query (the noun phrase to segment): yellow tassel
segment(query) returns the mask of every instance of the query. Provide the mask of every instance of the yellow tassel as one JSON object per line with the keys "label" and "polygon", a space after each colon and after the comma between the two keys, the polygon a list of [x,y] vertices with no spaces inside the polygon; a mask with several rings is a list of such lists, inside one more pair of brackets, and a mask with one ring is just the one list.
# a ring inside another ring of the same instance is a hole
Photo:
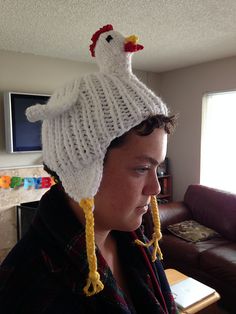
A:
{"label": "yellow tassel", "polygon": [[154,231],[152,237],[152,238],[148,243],[144,243],[136,238],[135,243],[142,246],[149,247],[152,245],[154,246],[152,254],[152,259],[153,263],[155,261],[157,257],[155,256],[158,254],[161,260],[162,258],[163,260],[163,256],[159,246],[158,242],[161,238],[162,237],[160,224],[160,220],[158,211],[158,207],[157,203],[156,196],[152,196],[151,199],[151,207],[152,215],[154,226]]}
{"label": "yellow tassel", "polygon": [[86,225],[86,244],[87,256],[89,267],[89,273],[88,277],[87,282],[83,290],[85,292],[86,296],[91,296],[103,290],[104,286],[100,279],[100,275],[97,271],[97,260],[95,251],[95,247],[94,224],[94,218],[93,214],[94,200],[93,198],[85,198],[87,199],[82,199],[80,203],[79,204],[82,209],[83,209],[85,215]]}

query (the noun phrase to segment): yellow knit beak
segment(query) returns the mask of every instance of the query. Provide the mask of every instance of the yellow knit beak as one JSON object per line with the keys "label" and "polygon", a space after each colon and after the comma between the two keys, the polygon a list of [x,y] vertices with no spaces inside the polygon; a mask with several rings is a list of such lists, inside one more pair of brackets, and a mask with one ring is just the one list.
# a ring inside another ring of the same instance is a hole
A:
{"label": "yellow knit beak", "polygon": [[130,43],[137,44],[138,40],[139,40],[138,36],[134,35],[132,35],[130,36],[125,38],[125,43],[132,42]]}

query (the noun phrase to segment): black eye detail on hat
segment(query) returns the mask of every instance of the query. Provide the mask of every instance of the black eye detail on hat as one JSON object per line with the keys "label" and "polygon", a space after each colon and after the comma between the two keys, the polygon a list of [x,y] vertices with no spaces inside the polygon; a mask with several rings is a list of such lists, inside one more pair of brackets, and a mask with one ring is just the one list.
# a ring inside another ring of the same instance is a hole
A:
{"label": "black eye detail on hat", "polygon": [[106,37],[106,40],[108,43],[114,38],[110,35],[109,35]]}

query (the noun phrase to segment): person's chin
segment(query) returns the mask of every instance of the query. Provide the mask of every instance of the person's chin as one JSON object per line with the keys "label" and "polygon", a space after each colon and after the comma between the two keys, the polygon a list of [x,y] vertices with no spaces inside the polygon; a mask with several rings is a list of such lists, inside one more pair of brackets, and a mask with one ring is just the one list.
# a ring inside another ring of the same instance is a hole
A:
{"label": "person's chin", "polygon": [[136,230],[141,226],[142,222],[142,216],[141,219],[140,219],[135,222],[134,222],[131,224],[130,225],[127,229],[129,229],[125,231],[131,232]]}
{"label": "person's chin", "polygon": [[143,215],[140,215],[140,216],[127,219],[128,220],[123,221],[123,223],[119,224],[119,226],[117,225],[115,229],[112,230],[117,230],[125,232],[131,232],[136,230],[140,227],[142,223],[142,219]]}

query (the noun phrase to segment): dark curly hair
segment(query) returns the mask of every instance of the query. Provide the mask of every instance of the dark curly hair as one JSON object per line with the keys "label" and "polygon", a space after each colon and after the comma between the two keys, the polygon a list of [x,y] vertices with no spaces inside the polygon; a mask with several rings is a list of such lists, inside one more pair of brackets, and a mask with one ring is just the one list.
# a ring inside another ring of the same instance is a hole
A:
{"label": "dark curly hair", "polygon": [[164,115],[154,115],[156,116],[151,116],[136,126],[134,127],[129,131],[125,133],[121,136],[117,138],[116,138],[112,141],[111,142],[107,150],[107,153],[110,149],[121,146],[125,141],[126,138],[129,133],[133,131],[138,135],[142,136],[146,136],[152,133],[154,129],[159,128],[161,128],[165,130],[167,134],[169,134],[173,133],[176,126],[177,119],[177,115],[173,115],[169,117]]}

